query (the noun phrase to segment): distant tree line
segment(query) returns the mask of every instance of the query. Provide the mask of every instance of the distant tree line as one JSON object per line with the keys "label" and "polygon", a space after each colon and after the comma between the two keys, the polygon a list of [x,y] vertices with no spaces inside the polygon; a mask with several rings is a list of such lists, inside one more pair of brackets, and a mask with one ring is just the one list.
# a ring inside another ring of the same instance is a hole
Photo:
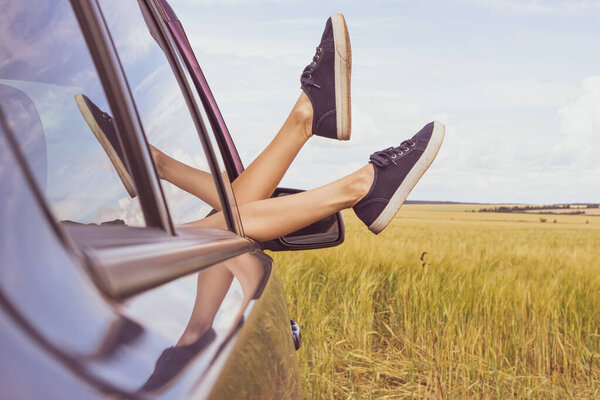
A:
{"label": "distant tree line", "polygon": [[[543,205],[539,206],[527,205],[505,206],[501,206],[488,208],[483,208],[478,211],[481,212],[508,213],[515,213],[531,211],[540,211],[539,214],[557,214],[551,210],[564,209],[570,209],[572,205],[568,204],[556,204],[554,205]],[[570,212],[561,212],[560,215],[576,215],[585,214],[585,211],[579,210],[575,210]],[[584,208],[599,208],[599,204],[575,204],[578,206]]]}

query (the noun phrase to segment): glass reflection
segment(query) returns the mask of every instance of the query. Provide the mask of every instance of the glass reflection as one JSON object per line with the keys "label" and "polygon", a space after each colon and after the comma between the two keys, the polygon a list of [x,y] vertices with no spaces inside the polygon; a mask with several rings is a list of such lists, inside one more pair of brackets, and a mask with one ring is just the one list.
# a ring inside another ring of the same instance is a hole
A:
{"label": "glass reflection", "polygon": [[109,28],[131,89],[144,130],[149,143],[173,221],[178,224],[186,223],[204,218],[213,208],[220,209],[220,204],[206,156],[198,136],[198,132],[185,99],[169,62],[162,48],[162,40],[154,29],[150,17],[142,13],[144,6],[132,1],[124,2],[116,0],[101,0],[100,4]]}
{"label": "glass reflection", "polygon": [[248,304],[259,294],[268,277],[270,265],[265,259],[263,254],[247,253],[205,269],[194,275],[183,278],[147,293],[136,296],[125,304],[125,314],[160,332],[172,342],[172,346],[161,350],[156,356],[154,368],[147,380],[140,388],[141,391],[151,391],[161,387],[175,377],[193,360],[200,356],[199,368],[206,368],[223,342],[244,320]]}
{"label": "glass reflection", "polygon": [[142,226],[144,222],[138,201],[131,198],[106,153],[90,128],[75,100],[77,94],[83,93],[102,109],[110,112],[104,93],[86,45],[68,1],[61,0],[50,2],[38,0],[26,1],[9,0],[3,2],[1,15],[2,37],[0,44],[0,105],[4,111],[38,183],[59,219],[96,224],[119,220],[129,225]]}

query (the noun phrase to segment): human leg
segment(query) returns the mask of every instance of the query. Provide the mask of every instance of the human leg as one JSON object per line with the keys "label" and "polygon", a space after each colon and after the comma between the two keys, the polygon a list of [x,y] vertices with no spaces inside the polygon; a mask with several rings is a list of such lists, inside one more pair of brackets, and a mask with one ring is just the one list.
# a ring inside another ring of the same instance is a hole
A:
{"label": "human leg", "polygon": [[[303,91],[283,125],[275,137],[263,151],[240,175],[232,184],[236,199],[239,204],[270,197],[299,151],[312,134],[310,127],[312,122],[312,108],[306,95]],[[168,181],[183,190],[200,198],[217,210],[221,209],[220,204],[212,176],[206,172],[189,166],[170,157],[154,147],[150,146],[160,178]]]}
{"label": "human leg", "polygon": [[[304,69],[300,81],[303,90],[296,103],[277,135],[263,151],[232,184],[237,202],[241,204],[270,197],[301,148],[313,134],[334,139],[345,140],[350,139],[350,95],[351,53],[349,37],[344,17],[340,14],[334,14],[328,19],[319,45],[311,63]],[[208,173],[192,168],[165,155],[155,148],[151,147],[160,176],[182,189],[203,199],[215,209],[220,210],[212,178]]]}
{"label": "human leg", "polygon": [[255,253],[246,253],[200,271],[197,277],[197,286],[195,303],[187,326],[179,340],[177,346],[191,345],[204,335],[206,331],[212,327],[217,311],[221,306],[235,276],[242,289],[243,296],[238,315],[233,319],[235,325],[260,286],[265,272],[263,264]]}
{"label": "human leg", "polygon": [[222,264],[198,271],[197,282],[196,297],[191,316],[185,329],[176,346],[183,346],[191,344],[198,340],[212,325],[217,312],[230,286],[233,279],[233,275],[230,270]]}
{"label": "human leg", "polygon": [[[258,241],[267,241],[291,233],[343,209],[352,207],[360,219],[375,233],[381,232],[390,222],[412,189],[432,163],[443,141],[445,129],[440,122],[432,122],[424,127],[410,139],[404,141],[397,147],[391,147],[373,154],[370,158],[370,163],[344,178],[312,190],[282,197],[260,200],[240,205],[239,210],[246,235]],[[201,220],[190,223],[195,225],[225,228],[221,212]]]}
{"label": "human leg", "polygon": [[[352,207],[367,193],[373,181],[373,166],[368,164],[357,171],[343,178],[315,189],[287,196],[259,200],[239,205],[240,216],[244,225],[244,231],[250,237],[258,241],[270,240],[290,233],[346,208]],[[190,223],[190,225],[225,228],[221,212],[200,220]]]}
{"label": "human leg", "polygon": [[[289,116],[276,136],[268,146],[232,184],[238,204],[249,202],[270,197],[297,154],[306,141],[312,134],[347,141],[350,137],[350,92],[351,54],[349,37],[344,17],[340,14],[334,14],[328,19],[319,45],[311,63],[304,69],[300,81],[303,90]],[[216,210],[220,210],[221,206],[212,176],[208,173],[182,163],[170,157],[151,145],[150,148],[159,176],[180,188],[202,199]],[[108,155],[131,197],[137,195],[111,116],[99,109],[82,94],[77,94],[76,101],[85,119]]]}

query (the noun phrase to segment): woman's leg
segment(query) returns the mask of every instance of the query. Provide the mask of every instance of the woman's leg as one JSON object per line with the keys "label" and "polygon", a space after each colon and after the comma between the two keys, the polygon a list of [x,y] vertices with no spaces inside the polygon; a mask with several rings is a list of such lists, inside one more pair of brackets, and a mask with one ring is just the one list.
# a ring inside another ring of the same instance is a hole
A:
{"label": "woman's leg", "polygon": [[302,92],[282,127],[272,141],[232,184],[239,205],[261,199],[266,199],[270,197],[300,150],[312,134],[311,130],[313,114],[312,106],[306,94]]}
{"label": "woman's leg", "polygon": [[188,345],[195,342],[213,325],[214,319],[229,289],[234,277],[238,280],[243,292],[243,299],[234,322],[234,328],[250,301],[254,296],[263,279],[264,267],[261,261],[252,253],[246,253],[202,270],[198,273],[196,299],[187,327],[178,342],[176,346]]}
{"label": "woman's leg", "polygon": [[223,263],[198,271],[196,295],[195,302],[190,320],[178,342],[177,346],[189,345],[197,341],[212,325],[217,312],[230,286],[234,276],[230,270]]}
{"label": "woman's leg", "polygon": [[159,177],[171,183],[181,189],[200,198],[216,210],[221,210],[221,206],[217,191],[211,174],[201,170],[197,169],[170,157],[150,144],[150,148]]}
{"label": "woman's leg", "polygon": [[[232,184],[238,205],[253,201],[270,197],[299,151],[311,135],[312,117],[312,107],[310,101],[304,92],[302,92],[290,114],[273,140],[263,151]],[[168,181],[183,190],[200,198],[218,211],[221,207],[211,174],[189,166],[170,157],[151,145],[151,150],[160,177]]]}
{"label": "woman's leg", "polygon": [[[246,235],[257,241],[264,241],[274,239],[293,232],[341,210],[351,207],[367,194],[373,182],[374,176],[373,164],[368,164],[357,171],[339,180],[312,190],[291,195],[254,201],[239,205],[239,210]],[[189,224],[194,225],[226,229],[221,212]]]}

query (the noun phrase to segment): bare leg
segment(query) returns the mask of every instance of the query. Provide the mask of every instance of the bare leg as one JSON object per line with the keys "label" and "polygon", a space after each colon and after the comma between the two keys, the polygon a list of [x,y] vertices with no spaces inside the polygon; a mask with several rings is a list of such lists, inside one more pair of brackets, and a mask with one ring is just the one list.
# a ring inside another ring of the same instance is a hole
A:
{"label": "bare leg", "polygon": [[[302,92],[295,105],[279,132],[265,149],[232,184],[238,205],[253,201],[270,197],[299,151],[312,134],[312,106],[306,94]],[[166,155],[151,145],[151,150],[160,177],[170,182],[183,190],[200,198],[217,210],[221,208],[212,177],[209,173],[193,168]]]}
{"label": "bare leg", "polygon": [[186,328],[176,346],[192,344],[198,340],[212,325],[217,312],[222,304],[223,300],[229,289],[234,275],[241,285],[243,293],[243,300],[238,313],[234,321],[238,321],[246,307],[256,292],[263,278],[264,268],[260,260],[252,253],[246,253],[200,271],[197,278],[197,295],[190,319]]}
{"label": "bare leg", "polygon": [[[250,237],[258,241],[264,241],[274,239],[293,232],[343,209],[351,207],[366,195],[374,179],[374,172],[372,164],[368,164],[357,171],[339,180],[312,190],[291,195],[254,201],[239,206],[239,211],[244,224],[244,231]],[[192,225],[215,227],[225,229],[225,225],[220,212],[204,219],[190,223]]]}
{"label": "bare leg", "polygon": [[223,263],[200,271],[197,278],[197,288],[195,302],[192,314],[183,334],[178,341],[177,346],[188,345],[193,343],[199,339],[212,325],[216,314],[232,282],[233,275]]}
{"label": "bare leg", "polygon": [[279,132],[271,142],[263,151],[232,184],[239,205],[261,199],[266,199],[270,197],[300,150],[312,134],[312,106],[306,94],[302,92],[295,105]]}
{"label": "bare leg", "polygon": [[183,190],[200,198],[216,210],[221,210],[221,206],[214,182],[211,174],[190,166],[170,157],[151,145],[150,146],[151,151],[160,178],[168,181]]}

